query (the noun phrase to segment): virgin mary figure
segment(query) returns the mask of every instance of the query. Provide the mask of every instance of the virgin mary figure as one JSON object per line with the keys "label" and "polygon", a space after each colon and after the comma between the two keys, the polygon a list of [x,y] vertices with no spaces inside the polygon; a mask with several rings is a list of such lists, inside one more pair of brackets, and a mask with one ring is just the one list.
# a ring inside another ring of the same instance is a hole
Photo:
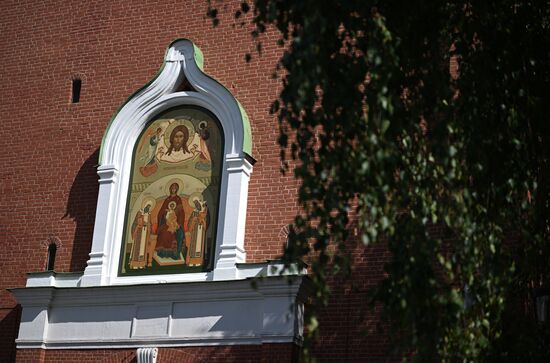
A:
{"label": "virgin mary figure", "polygon": [[157,241],[155,249],[158,256],[164,258],[170,258],[177,260],[181,258],[185,258],[186,253],[185,248],[185,234],[184,227],[185,215],[181,198],[177,194],[180,187],[178,183],[174,181],[169,188],[170,195],[164,201],[158,213],[158,218]]}

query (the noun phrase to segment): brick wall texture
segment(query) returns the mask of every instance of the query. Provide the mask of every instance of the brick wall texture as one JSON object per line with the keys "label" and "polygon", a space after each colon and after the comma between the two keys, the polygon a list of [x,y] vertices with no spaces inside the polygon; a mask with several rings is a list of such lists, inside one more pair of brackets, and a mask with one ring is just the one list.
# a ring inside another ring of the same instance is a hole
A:
{"label": "brick wall texture", "polygon": [[[198,363],[205,363],[209,362],[216,363],[240,363],[297,362],[298,353],[297,347],[291,344],[264,344],[262,345],[236,346],[202,347],[172,348],[161,348],[158,353],[157,362]],[[136,363],[136,350],[124,349],[100,350],[55,350],[26,349],[17,351],[17,363],[33,363],[37,362],[46,363],[68,362],[91,363]]]}
{"label": "brick wall texture", "polygon": [[[245,245],[248,262],[257,262],[278,257],[285,239],[285,228],[298,210],[296,199],[297,184],[292,175],[280,175],[277,119],[269,113],[270,102],[277,97],[281,84],[271,76],[282,50],[274,44],[278,36],[273,31],[262,37],[264,53],[245,63],[245,54],[254,50],[249,27],[241,27],[231,14],[239,3],[224,2],[220,6],[220,25],[215,28],[206,16],[207,0],[97,0],[79,1],[3,0],[0,4],[0,80],[0,139],[2,143],[0,158],[0,310],[0,362],[131,362],[135,357],[135,350],[85,350],[79,351],[14,349],[21,311],[14,298],[5,288],[25,286],[26,272],[43,271],[46,265],[48,243],[53,240],[58,244],[55,270],[59,272],[83,271],[90,251],[98,190],[96,170],[102,136],[114,112],[131,94],[150,80],[160,68],[166,47],[176,38],[188,38],[202,49],[205,61],[205,72],[218,80],[230,90],[246,109],[251,121],[253,140],[253,155],[257,160],[250,183]],[[362,315],[367,289],[382,276],[381,262],[385,255],[384,250],[355,248],[354,278],[335,282],[335,294],[329,307],[322,312],[322,333],[316,350],[319,361],[383,361],[387,347],[385,340],[376,331],[376,315]],[[160,349],[159,362],[205,362],[290,361],[296,357],[296,346],[278,345]],[[83,80],[80,103],[71,104],[71,85],[74,78]]]}

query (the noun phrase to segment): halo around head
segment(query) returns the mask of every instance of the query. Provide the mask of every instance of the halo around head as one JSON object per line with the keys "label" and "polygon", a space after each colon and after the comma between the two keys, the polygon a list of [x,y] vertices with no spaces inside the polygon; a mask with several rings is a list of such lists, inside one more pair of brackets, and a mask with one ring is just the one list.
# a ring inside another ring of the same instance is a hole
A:
{"label": "halo around head", "polygon": [[194,203],[196,200],[200,202],[198,203],[202,203],[203,202],[203,198],[202,194],[197,192],[198,193],[194,193],[189,196],[188,201],[189,205],[193,208],[195,208],[195,204]]}
{"label": "halo around head", "polygon": [[151,205],[150,206],[151,211],[154,207],[156,203],[156,200],[151,196],[147,196],[143,198],[141,205],[141,209],[144,210],[147,205]]}
{"label": "halo around head", "polygon": [[178,178],[171,178],[166,184],[164,188],[165,193],[166,195],[170,195],[170,186],[175,183],[178,184],[178,193],[176,194],[181,194],[183,190],[183,187],[184,185],[182,180]]}
{"label": "halo around head", "polygon": [[189,136],[187,142],[187,146],[189,146],[192,142],[194,137],[195,131],[193,123],[190,120],[186,119],[173,119],[171,120],[175,120],[169,124],[170,125],[166,127],[164,134],[164,142],[166,146],[170,146],[170,136],[174,128],[180,125],[184,125],[188,130]]}

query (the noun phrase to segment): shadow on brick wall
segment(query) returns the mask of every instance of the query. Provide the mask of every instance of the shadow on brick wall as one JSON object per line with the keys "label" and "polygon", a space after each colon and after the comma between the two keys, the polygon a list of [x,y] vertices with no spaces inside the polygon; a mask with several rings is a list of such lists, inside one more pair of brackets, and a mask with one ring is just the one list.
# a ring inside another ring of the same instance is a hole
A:
{"label": "shadow on brick wall", "polygon": [[0,335],[3,337],[0,341],[0,362],[15,362],[16,351],[15,340],[17,338],[21,314],[21,309],[19,305],[12,308],[0,309]]}
{"label": "shadow on brick wall", "polygon": [[[363,362],[375,362],[380,363],[400,361],[400,357],[392,356],[386,328],[380,321],[381,306],[371,304],[373,290],[385,276],[384,265],[390,256],[384,243],[366,247],[360,242],[359,235],[355,232],[360,230],[354,215],[349,227],[350,235],[342,247],[341,254],[349,257],[350,261],[349,269],[335,276],[330,276],[327,282],[330,288],[331,293],[328,305],[320,309],[318,317],[320,325],[319,337],[313,345],[313,356],[318,363]],[[330,265],[327,270],[333,267]]]}
{"label": "shadow on brick wall", "polygon": [[97,172],[99,149],[96,149],[83,164],[79,170],[73,182],[69,195],[66,212],[64,218],[69,217],[73,219],[76,224],[71,256],[70,271],[83,271],[86,265],[91,247],[99,186]]}

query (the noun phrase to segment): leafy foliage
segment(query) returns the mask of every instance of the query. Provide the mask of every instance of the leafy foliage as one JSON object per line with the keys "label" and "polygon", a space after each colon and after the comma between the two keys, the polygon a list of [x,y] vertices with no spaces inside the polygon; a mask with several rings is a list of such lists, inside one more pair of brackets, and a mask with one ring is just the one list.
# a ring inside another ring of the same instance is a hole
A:
{"label": "leafy foliage", "polygon": [[[255,0],[253,4],[243,2],[237,16],[253,11],[254,37],[273,25],[279,30],[285,50],[279,64],[283,88],[271,110],[279,116],[283,159],[296,159],[295,176],[301,180],[299,199],[304,213],[295,218],[284,260],[291,263],[313,253],[312,276],[319,304],[326,303],[329,290],[326,281],[328,274],[347,269],[348,260],[343,252],[353,215],[360,228],[361,241],[365,246],[384,242],[393,256],[386,266],[388,276],[374,292],[403,347],[414,360],[469,361],[514,361],[524,353],[527,341],[532,359],[548,359],[549,330],[537,324],[531,309],[533,289],[550,283],[549,121],[550,47],[550,2],[491,0],[482,2],[414,1],[309,1]],[[309,319],[311,333],[317,328],[314,314]],[[513,324],[514,319],[522,319],[523,324]]]}

